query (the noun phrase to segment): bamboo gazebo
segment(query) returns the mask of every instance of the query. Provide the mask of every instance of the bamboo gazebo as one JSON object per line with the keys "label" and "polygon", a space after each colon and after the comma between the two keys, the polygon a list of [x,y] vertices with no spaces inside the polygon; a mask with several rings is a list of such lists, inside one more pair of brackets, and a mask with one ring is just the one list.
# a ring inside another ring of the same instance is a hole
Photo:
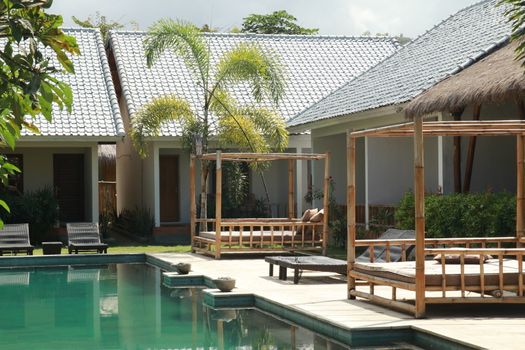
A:
{"label": "bamboo gazebo", "polygon": [[[263,254],[296,251],[317,251],[326,254],[328,239],[329,154],[271,153],[225,153],[218,151],[214,153],[204,154],[200,156],[192,156],[190,160],[190,176],[191,238],[193,251],[212,256],[219,260],[223,254],[247,253],[252,254]],[[222,218],[222,166],[223,161],[238,162],[257,162],[288,161],[288,218],[242,218],[226,219]],[[295,208],[295,166],[297,161],[309,161],[324,161],[323,208],[324,213],[322,222],[306,222],[296,217]],[[209,219],[203,219],[197,218],[195,183],[195,167],[196,161],[214,161],[216,170],[215,207],[215,218]]]}
{"label": "bamboo gazebo", "polygon": [[[348,206],[348,297],[352,299],[359,297],[381,305],[412,313],[418,318],[425,316],[426,304],[471,303],[525,303],[523,258],[525,249],[520,247],[525,243],[524,224],[525,188],[524,184],[525,166],[525,121],[518,120],[488,121],[436,121],[424,122],[422,117],[416,117],[413,122],[368,130],[349,132],[347,136],[348,180],[347,198]],[[425,239],[424,136],[460,136],[515,136],[517,141],[517,170],[516,233],[514,237]],[[356,240],[356,217],[355,213],[356,199],[356,156],[355,147],[357,138],[366,136],[371,137],[414,137],[414,182],[416,238],[399,240]],[[387,263],[375,263],[372,252],[370,262],[356,262],[356,247],[367,247],[373,252],[374,247],[384,246],[387,251]],[[388,251],[394,247],[400,248],[404,251],[410,245],[415,245],[415,261],[388,262]],[[370,289],[356,288],[356,279],[367,282]],[[409,298],[399,299],[397,289],[409,291]],[[375,293],[378,286],[391,288],[391,293],[385,295],[383,289],[381,293]],[[442,255],[439,261],[426,260],[426,257],[438,255]],[[448,263],[448,256],[457,254],[457,262]],[[473,258],[478,258],[479,262],[472,264],[467,263]],[[517,248],[504,248],[511,244]],[[489,254],[491,259],[487,260]]]}

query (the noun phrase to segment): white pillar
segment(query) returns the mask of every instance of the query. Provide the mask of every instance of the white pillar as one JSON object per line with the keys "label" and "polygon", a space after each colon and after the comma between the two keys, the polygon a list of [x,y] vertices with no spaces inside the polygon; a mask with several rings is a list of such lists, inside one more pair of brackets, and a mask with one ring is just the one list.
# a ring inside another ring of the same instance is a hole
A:
{"label": "white pillar", "polygon": [[159,159],[159,147],[157,143],[153,143],[153,151],[151,156],[153,157],[153,165],[154,199],[154,209],[153,207],[155,226],[160,228],[160,182]]}
{"label": "white pillar", "polygon": [[98,222],[99,218],[99,184],[98,180],[99,175],[98,164],[98,144],[94,144],[96,145],[91,146],[90,158],[91,164],[91,222]]}
{"label": "white pillar", "polygon": [[[438,192],[442,194],[444,193],[444,189],[443,170],[443,136],[438,136],[438,164],[437,168],[438,174]],[[440,111],[440,113],[438,113],[438,121],[442,121],[443,119],[443,115]]]}
{"label": "white pillar", "polygon": [[370,229],[369,228],[369,174],[368,143],[368,137],[366,136],[364,137],[365,151],[365,205],[365,220],[366,230]]}
{"label": "white pillar", "polygon": [[[305,185],[304,180],[304,173],[307,167],[306,160],[297,160],[296,163],[296,182],[295,180],[296,188],[296,192],[295,190],[296,196],[296,217],[301,217],[301,216],[305,209],[304,206]],[[304,153],[304,149],[298,147],[296,153]]]}

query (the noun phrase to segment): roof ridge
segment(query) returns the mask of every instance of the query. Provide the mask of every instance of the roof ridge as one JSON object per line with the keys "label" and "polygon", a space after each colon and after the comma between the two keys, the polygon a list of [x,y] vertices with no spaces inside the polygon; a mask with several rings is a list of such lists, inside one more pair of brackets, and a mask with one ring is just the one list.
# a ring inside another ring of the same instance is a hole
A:
{"label": "roof ridge", "polygon": [[[261,37],[272,38],[270,37],[293,39],[349,39],[362,40],[383,41],[387,42],[390,41],[397,41],[395,37],[387,36],[362,36],[364,35],[357,36],[335,35],[326,35],[286,34],[267,34],[245,33],[214,32],[206,32],[202,35],[210,37],[225,37],[229,36],[236,37]],[[146,31],[136,30],[110,30],[109,33],[113,33],[114,35],[125,34],[145,35],[148,33]]]}
{"label": "roof ridge", "polygon": [[[288,126],[295,126],[304,124],[306,123],[298,124],[289,124],[293,121],[300,118],[304,113],[313,108],[323,101],[349,85],[363,76],[374,70],[379,66],[388,62],[395,56],[409,49],[429,33],[435,30],[447,22],[452,18],[457,16],[461,13],[476,7],[480,6],[485,3],[494,2],[498,2],[495,0],[482,0],[461,9],[450,15],[405,45],[402,46],[387,57],[339,87],[315,103],[309,106],[299,113],[293,118],[289,120]],[[498,47],[503,39],[502,39],[487,48],[487,50],[492,50]],[[470,57],[464,64],[463,68],[460,66],[458,71],[465,68],[472,63],[468,64]],[[485,55],[489,52],[487,51]],[[451,74],[458,73],[456,72]]]}
{"label": "roof ridge", "polygon": [[108,93],[115,125],[117,136],[124,136],[125,134],[124,126],[120,112],[120,109],[113,82],[104,44],[101,33],[97,28],[94,32],[103,73],[107,91]]}

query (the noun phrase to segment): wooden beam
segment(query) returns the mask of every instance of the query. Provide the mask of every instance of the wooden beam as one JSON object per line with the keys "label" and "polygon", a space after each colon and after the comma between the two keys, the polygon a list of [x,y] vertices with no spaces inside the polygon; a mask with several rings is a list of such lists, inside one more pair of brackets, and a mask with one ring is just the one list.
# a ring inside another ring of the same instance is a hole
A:
{"label": "wooden beam", "polygon": [[[477,138],[476,136],[471,136],[469,139],[467,154],[466,166],[464,178],[463,188],[463,192],[466,193],[470,192],[470,186],[471,182],[473,165],[475,153]],[[479,120],[480,118],[481,106],[479,105],[474,107],[473,120]]]}
{"label": "wooden beam", "polygon": [[414,124],[414,182],[416,239],[416,272],[415,281],[416,285],[415,318],[421,318],[425,316],[425,273],[424,269],[425,265],[425,213],[424,160],[424,149],[423,122],[421,118],[416,118]]}
{"label": "wooden beam", "polygon": [[295,167],[295,160],[288,160],[288,218],[291,219],[295,217],[295,183],[294,179],[295,173],[294,169]]}
{"label": "wooden beam", "polygon": [[351,293],[355,290],[356,280],[351,275],[355,261],[356,221],[356,185],[355,173],[356,167],[356,139],[352,136],[350,132],[347,132],[347,266],[347,277],[348,299],[355,299],[355,296]]}
{"label": "wooden beam", "polygon": [[216,155],[216,183],[215,206],[215,229],[216,233],[215,242],[215,258],[220,260],[221,250],[221,222],[222,200],[222,160],[221,158],[222,152],[217,150]]}
{"label": "wooden beam", "polygon": [[[197,216],[196,207],[196,197],[195,174],[195,156],[190,154],[190,165],[189,169],[190,183],[190,224],[191,244],[193,248],[195,234],[196,224],[196,214]],[[194,252],[193,249],[192,247],[192,252]]]}
{"label": "wooden beam", "polygon": [[327,255],[327,250],[329,237],[328,232],[329,209],[330,191],[330,153],[326,153],[326,156],[324,160],[324,185],[323,194],[324,192],[323,201],[323,209],[324,213],[323,218],[323,255]]}
{"label": "wooden beam", "polygon": [[[224,161],[231,160],[235,161],[252,162],[275,160],[287,160],[291,159],[300,160],[323,160],[326,156],[325,154],[303,153],[249,153],[229,152],[227,153],[223,153],[222,158]],[[215,160],[217,154],[213,153],[208,153],[198,157],[201,159],[210,160]]]}

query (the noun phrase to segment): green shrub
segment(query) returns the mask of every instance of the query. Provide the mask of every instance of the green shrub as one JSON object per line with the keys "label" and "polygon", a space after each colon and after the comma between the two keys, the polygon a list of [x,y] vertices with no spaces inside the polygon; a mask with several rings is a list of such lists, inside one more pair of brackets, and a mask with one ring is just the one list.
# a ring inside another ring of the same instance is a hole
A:
{"label": "green shrub", "polygon": [[142,208],[136,207],[132,210],[124,210],[121,214],[117,220],[117,224],[118,224],[129,234],[139,237],[146,238],[150,238],[152,235],[153,229],[155,225],[154,217],[153,216],[148,208]]}
{"label": "green shrub", "polygon": [[[491,236],[511,236],[515,229],[515,195],[506,192],[500,193],[485,192],[483,193],[451,194],[445,195],[427,194],[425,200],[426,228],[426,237],[468,237]],[[401,200],[395,215],[397,226],[403,229],[414,229],[415,225],[414,214],[414,200],[412,192],[407,192]]]}
{"label": "green shrub", "polygon": [[53,233],[53,229],[58,220],[58,203],[51,188],[46,188],[27,192],[21,194],[4,193],[3,196],[10,207],[11,213],[5,213],[1,216],[5,223],[29,223],[30,237],[32,243],[37,244],[49,239]]}

